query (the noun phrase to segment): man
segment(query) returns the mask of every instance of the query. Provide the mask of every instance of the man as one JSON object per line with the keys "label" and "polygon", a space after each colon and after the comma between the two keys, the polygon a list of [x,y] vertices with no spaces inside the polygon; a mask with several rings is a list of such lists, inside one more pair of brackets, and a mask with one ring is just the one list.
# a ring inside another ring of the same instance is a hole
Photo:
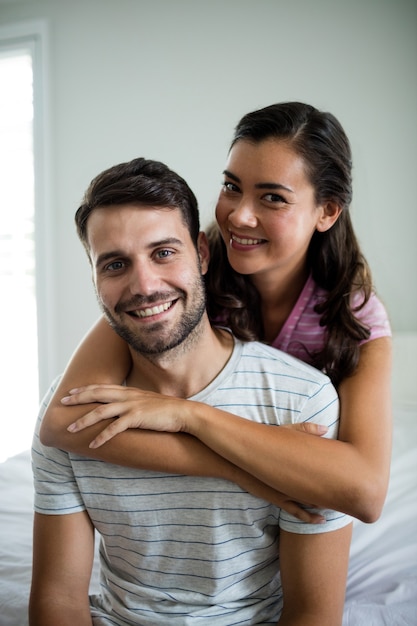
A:
{"label": "man", "polygon": [[[30,626],[152,625],[156,624],[229,626],[233,624],[330,625],[341,623],[350,539],[350,520],[343,515],[326,510],[324,525],[303,524],[274,505],[225,480],[136,470],[43,446],[39,439],[40,418],[32,447],[35,485],[34,561],[30,608]],[[199,229],[198,209],[194,195],[183,180],[161,163],[139,159],[109,169],[92,181],[76,217],[78,232],[89,254],[98,301],[112,326],[130,344],[133,366],[125,383],[130,387],[221,405],[226,398],[246,404],[239,413],[247,419],[275,424],[305,420],[317,413],[328,427],[337,422],[337,393],[321,373],[260,343],[243,344],[225,330],[211,327],[206,311],[203,276],[209,263],[207,241]],[[101,595],[88,598],[93,557],[95,529],[100,535]],[[292,395],[272,383],[278,372],[291,382]]]}

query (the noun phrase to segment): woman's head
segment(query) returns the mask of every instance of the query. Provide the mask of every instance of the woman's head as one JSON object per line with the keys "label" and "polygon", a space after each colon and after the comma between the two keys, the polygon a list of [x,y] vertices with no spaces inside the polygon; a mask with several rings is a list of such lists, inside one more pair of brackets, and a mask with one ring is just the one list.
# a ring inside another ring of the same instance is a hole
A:
{"label": "woman's head", "polygon": [[230,326],[236,335],[244,339],[265,339],[265,320],[271,318],[263,288],[266,284],[268,300],[275,285],[282,295],[282,278],[289,275],[300,285],[308,270],[318,285],[327,291],[329,297],[316,309],[321,315],[320,324],[327,328],[327,341],[322,352],[312,356],[312,361],[317,367],[326,369],[335,382],[354,370],[359,352],[359,341],[369,334],[356,318],[350,304],[350,296],[359,289],[363,294],[365,304],[371,292],[372,284],[369,268],[362,254],[352,226],[349,209],[352,197],[351,151],[349,141],[341,125],[333,115],[299,102],[286,102],[272,105],[245,115],[236,126],[225,172],[225,182],[219,197],[216,213],[219,228],[211,227],[209,234],[212,261],[206,276],[210,317],[221,316]]}
{"label": "woman's head", "polygon": [[[342,274],[351,277],[349,269],[349,249],[351,245],[353,257],[357,254],[358,246],[352,227],[349,209],[352,196],[351,153],[349,141],[340,123],[332,114],[320,111],[309,105],[297,102],[285,102],[271,105],[247,114],[237,124],[229,152],[225,173],[225,181],[217,203],[216,214],[231,265],[237,272],[255,277],[259,272],[275,268],[277,260],[281,268],[288,262],[293,267],[285,266],[293,274],[299,268],[300,272],[311,271],[317,283],[327,290],[334,289]],[[238,238],[248,241],[255,240],[260,244],[255,246],[239,246]]]}
{"label": "woman's head", "polygon": [[232,268],[237,272],[251,276],[255,283],[260,276],[266,277],[270,285],[278,270],[277,281],[282,270],[296,277],[299,283],[308,271],[314,271],[315,264],[323,254],[329,258],[328,249],[333,246],[335,254],[341,256],[340,243],[344,241],[350,220],[348,209],[351,199],[351,155],[349,142],[340,124],[331,114],[323,113],[308,105],[296,102],[272,105],[245,115],[237,125],[224,172],[225,177],[216,208],[216,215]]}
{"label": "woman's head", "polygon": [[349,141],[340,123],[332,114],[320,111],[310,105],[297,102],[285,102],[271,105],[247,114],[237,124],[231,148],[240,140],[259,143],[269,139],[275,139],[286,142],[304,161],[306,175],[315,190],[315,198],[318,205],[327,200],[335,201],[342,210],[348,208],[352,199],[351,152]]}

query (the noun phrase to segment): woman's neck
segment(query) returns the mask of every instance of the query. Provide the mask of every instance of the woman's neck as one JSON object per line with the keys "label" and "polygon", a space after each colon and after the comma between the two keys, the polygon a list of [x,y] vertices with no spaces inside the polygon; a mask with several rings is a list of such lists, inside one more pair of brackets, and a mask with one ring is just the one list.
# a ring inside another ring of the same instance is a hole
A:
{"label": "woman's neck", "polygon": [[252,281],[259,293],[261,298],[261,308],[264,331],[264,339],[267,343],[271,343],[279,333],[292,311],[307,280],[309,271],[307,267],[301,271],[299,269],[295,271],[287,271],[280,270],[265,276],[260,275],[252,276]]}

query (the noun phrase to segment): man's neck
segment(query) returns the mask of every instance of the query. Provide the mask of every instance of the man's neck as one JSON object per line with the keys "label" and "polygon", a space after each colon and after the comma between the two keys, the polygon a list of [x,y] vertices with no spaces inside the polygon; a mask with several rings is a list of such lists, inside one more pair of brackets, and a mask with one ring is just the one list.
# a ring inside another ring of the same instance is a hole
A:
{"label": "man's neck", "polygon": [[206,387],[223,369],[230,357],[233,350],[233,337],[229,332],[211,327],[208,319],[205,315],[200,324],[186,341],[165,353],[156,355],[145,355],[132,352],[133,367],[127,379],[127,385],[178,397],[191,397]]}

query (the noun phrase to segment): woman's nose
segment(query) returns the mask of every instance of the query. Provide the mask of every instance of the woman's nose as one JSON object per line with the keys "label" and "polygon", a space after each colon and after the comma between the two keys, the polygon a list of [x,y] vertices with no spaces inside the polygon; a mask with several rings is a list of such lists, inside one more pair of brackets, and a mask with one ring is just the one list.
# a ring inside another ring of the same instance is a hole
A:
{"label": "woman's nose", "polygon": [[249,227],[254,228],[257,224],[257,217],[250,202],[246,200],[242,199],[233,209],[229,214],[228,218],[231,224],[237,227],[241,228],[245,227]]}

